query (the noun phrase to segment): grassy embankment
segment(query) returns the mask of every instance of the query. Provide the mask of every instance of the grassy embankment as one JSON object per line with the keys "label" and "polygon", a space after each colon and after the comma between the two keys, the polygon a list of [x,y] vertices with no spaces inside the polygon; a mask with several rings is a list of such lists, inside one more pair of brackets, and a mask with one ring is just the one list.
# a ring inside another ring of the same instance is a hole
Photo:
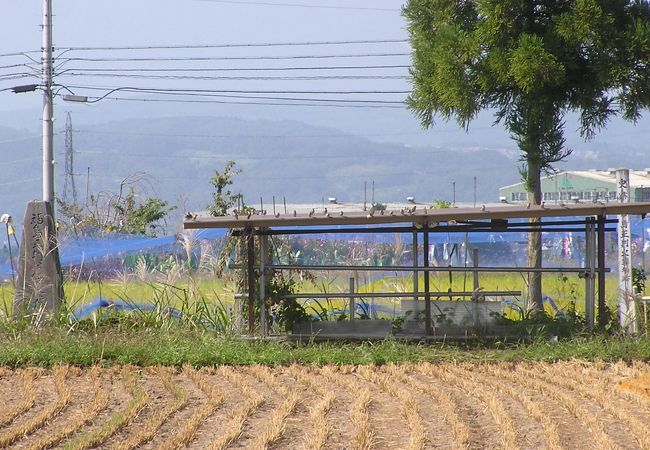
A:
{"label": "grassy embankment", "polygon": [[0,366],[12,367],[33,366],[52,366],[58,364],[70,364],[79,366],[129,364],[140,366],[165,365],[181,366],[186,363],[195,366],[208,366],[220,364],[240,365],[257,363],[269,365],[283,365],[292,363],[311,364],[375,364],[411,362],[473,361],[480,362],[521,361],[552,361],[574,359],[615,361],[650,360],[650,337],[635,338],[615,336],[597,336],[567,339],[552,343],[545,339],[539,339],[531,343],[451,344],[447,343],[413,344],[392,340],[370,343],[329,343],[294,345],[284,342],[262,341],[246,341],[219,337],[212,334],[177,330],[153,330],[122,333],[106,330],[95,333],[67,334],[58,328],[35,332],[25,332],[15,335],[0,334]]}

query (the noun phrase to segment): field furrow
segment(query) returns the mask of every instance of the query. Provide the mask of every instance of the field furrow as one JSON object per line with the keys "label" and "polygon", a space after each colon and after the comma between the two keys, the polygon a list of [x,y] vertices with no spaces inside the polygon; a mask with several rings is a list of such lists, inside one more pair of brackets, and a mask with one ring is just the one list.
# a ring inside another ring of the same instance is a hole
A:
{"label": "field furrow", "polygon": [[512,417],[508,414],[508,409],[502,401],[494,394],[492,390],[486,388],[482,382],[470,371],[451,364],[442,367],[435,365],[422,365],[422,371],[444,381],[446,383],[456,386],[462,390],[466,396],[475,398],[482,402],[489,413],[500,430],[500,448],[510,450],[514,450],[520,447],[517,442],[517,435]]}
{"label": "field furrow", "polygon": [[149,397],[143,388],[139,385],[137,375],[132,367],[124,367],[121,372],[123,384],[129,392],[131,398],[124,408],[116,411],[99,427],[81,435],[66,443],[65,448],[69,450],[83,450],[99,446],[107,441],[119,431],[130,423],[149,402]]}
{"label": "field furrow", "polygon": [[328,421],[327,416],[331,409],[336,399],[336,395],[330,390],[323,387],[313,372],[302,366],[296,365],[292,365],[287,369],[287,373],[300,383],[307,387],[320,400],[310,408],[307,423],[308,430],[304,430],[303,444],[305,448],[316,450],[320,450],[324,448],[327,441],[332,432],[332,424]]}
{"label": "field furrow", "polygon": [[251,369],[251,373],[277,393],[283,400],[271,414],[267,425],[264,429],[260,430],[260,434],[251,445],[251,448],[255,450],[264,450],[268,448],[278,441],[285,431],[285,424],[286,420],[296,409],[300,401],[300,397],[294,390],[290,390],[275,377],[274,373],[267,366],[255,366]]}
{"label": "field furrow", "polygon": [[[550,383],[533,377],[521,377],[520,368],[518,365],[513,372],[503,371],[502,375],[510,379],[515,382],[525,380],[524,382],[537,390],[540,394],[548,396],[554,400],[560,406],[582,422],[582,429],[591,431],[584,434],[583,438],[589,435],[592,440],[592,444],[601,449],[615,449],[617,448],[611,437],[607,434],[599,416],[595,415],[591,410],[583,406],[583,402]],[[513,375],[516,370],[517,376]]]}
{"label": "field furrow", "polygon": [[[38,369],[28,369],[19,372],[19,377],[21,381],[21,389],[17,401],[14,403],[7,402],[0,413],[0,429],[12,423],[19,416],[29,410],[34,406],[36,398],[36,392],[34,384],[36,379],[40,375]],[[9,382],[6,388],[9,391],[13,391],[12,386],[12,382]]]}
{"label": "field furrow", "polygon": [[39,369],[0,370],[0,448],[21,448],[41,450],[55,447],[69,449],[109,448],[118,449],[216,449],[292,450],[467,449],[627,449],[650,448],[650,363],[615,363],[568,361],[553,363],[436,363],[387,364],[382,366],[315,366],[293,365],[275,368],[264,366],[220,366],[198,369],[188,366],[180,370],[170,367],[137,368],[126,366],[78,368],[58,365],[47,371]]}
{"label": "field furrow", "polygon": [[529,395],[518,386],[513,386],[503,382],[501,377],[499,377],[499,369],[491,365],[483,365],[477,368],[483,376],[482,380],[492,389],[518,402],[522,405],[529,416],[538,423],[543,432],[545,440],[542,445],[550,450],[560,450],[564,448],[555,420],[544,410],[544,406],[534,397]]}
{"label": "field furrow", "polygon": [[70,400],[70,390],[66,384],[69,368],[66,366],[59,366],[54,369],[53,373],[57,396],[56,400],[47,405],[45,409],[29,420],[9,429],[0,435],[0,448],[4,448],[23,438],[43,426],[50,420],[62,412],[66,407]]}
{"label": "field furrow", "polygon": [[56,426],[54,431],[41,436],[27,446],[31,450],[40,450],[50,448],[55,446],[78,431],[84,426],[91,423],[99,413],[107,407],[109,402],[109,395],[102,385],[102,380],[100,376],[100,370],[97,366],[89,371],[94,395],[90,403],[83,403],[79,409],[78,414],[75,414],[72,419]]}
{"label": "field furrow", "polygon": [[[397,369],[391,370],[391,375],[394,380],[402,382],[414,395],[423,394],[427,399],[427,403],[435,403],[441,415],[433,414],[427,417],[429,423],[436,425],[435,430],[436,434],[435,438],[431,436],[431,441],[440,442],[445,442],[445,437],[449,440],[449,447],[461,450],[469,448],[469,435],[470,431],[467,425],[457,413],[458,405],[446,392],[438,387],[436,383],[425,383],[410,375],[414,372],[413,364],[401,365],[401,369]],[[447,436],[441,437],[440,431],[447,429]],[[438,417],[442,417],[443,424],[437,421]],[[434,400],[429,402],[428,399]]]}
{"label": "field furrow", "polygon": [[423,364],[414,366],[415,370],[410,375],[425,383],[434,383],[442,389],[452,398],[461,421],[469,428],[469,440],[468,445],[470,449],[491,448],[501,448],[502,442],[501,430],[487,404],[475,396],[473,392],[468,392],[459,381],[453,379],[444,374],[449,369],[447,364]]}
{"label": "field furrow", "polygon": [[218,372],[232,383],[241,393],[244,399],[241,405],[233,411],[227,421],[220,429],[220,431],[211,444],[210,448],[214,450],[221,450],[225,449],[232,443],[241,437],[244,429],[244,425],[250,416],[264,403],[265,399],[254,390],[242,374],[230,367],[224,367]]}
{"label": "field furrow", "polygon": [[181,387],[173,381],[172,377],[174,370],[170,368],[162,367],[156,367],[154,371],[170,394],[173,396],[173,400],[162,408],[154,411],[145,423],[140,426],[125,439],[112,445],[112,450],[131,450],[139,447],[152,439],[165,421],[184,406],[188,400],[187,392]]}
{"label": "field furrow", "polygon": [[162,443],[159,448],[164,449],[174,449],[181,448],[188,445],[196,436],[197,431],[207,418],[213,414],[220,406],[223,402],[223,393],[212,384],[203,373],[189,366],[185,366],[182,371],[186,376],[199,386],[200,390],[204,393],[206,399],[192,415],[188,419],[168,440]]}
{"label": "field furrow", "polygon": [[534,369],[526,368],[523,372],[532,377],[536,377],[561,388],[583,399],[587,399],[592,402],[615,419],[608,422],[608,430],[623,426],[623,432],[632,434],[641,448],[650,448],[650,435],[647,430],[647,423],[625,408],[624,403],[614,402],[610,392],[603,387],[601,383],[590,381],[588,385],[583,384],[585,380],[575,375],[578,375],[564,364],[555,364],[554,366]]}
{"label": "field furrow", "polygon": [[353,425],[355,431],[349,443],[349,448],[356,450],[368,450],[375,447],[377,443],[376,433],[371,424],[369,410],[372,400],[370,392],[368,388],[357,381],[350,371],[351,367],[335,368],[326,366],[322,372],[327,379],[349,391],[355,393],[354,399],[349,411],[349,419]]}
{"label": "field furrow", "polygon": [[[426,445],[428,438],[419,409],[413,397],[412,393],[400,388],[385,374],[367,367],[361,367],[358,372],[367,380],[379,386],[381,390],[400,401],[401,414],[405,420],[410,431],[409,450],[422,450]],[[390,365],[389,370],[401,372],[404,368],[398,368]]]}

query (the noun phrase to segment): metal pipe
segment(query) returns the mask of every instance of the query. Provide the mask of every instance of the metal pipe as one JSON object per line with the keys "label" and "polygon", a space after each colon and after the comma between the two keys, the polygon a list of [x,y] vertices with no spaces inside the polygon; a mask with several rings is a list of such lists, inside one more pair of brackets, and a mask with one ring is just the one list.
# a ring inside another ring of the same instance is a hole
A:
{"label": "metal pipe", "polygon": [[[350,293],[343,292],[341,293],[308,293],[290,294],[283,296],[286,298],[292,298],[296,299],[303,298],[324,299],[333,298],[414,298],[414,293],[403,292],[363,293],[358,292]],[[445,292],[439,291],[428,292],[429,297],[446,297],[450,296],[459,297],[472,297],[476,294],[472,291]],[[480,291],[481,296],[520,296],[522,291]]]}
{"label": "metal pipe", "polygon": [[262,337],[267,337],[267,328],[265,296],[265,285],[266,279],[265,275],[266,251],[268,236],[260,236],[259,240],[260,242],[260,264],[259,287],[259,296],[260,318],[260,326]]}
{"label": "metal pipe", "polygon": [[254,229],[250,228],[247,238],[247,271],[248,293],[248,323],[249,333],[252,334],[254,330],[254,323],[255,319],[254,310],[254,301],[255,281],[254,272],[255,268],[254,259],[255,255],[254,246]]}
{"label": "metal pipe", "polygon": [[[414,227],[412,238],[413,241],[412,246],[412,253],[413,265],[414,269],[418,269],[418,231]],[[416,270],[414,270],[413,275],[413,289],[414,293],[418,293],[419,287],[419,272]],[[416,295],[415,300],[419,299]]]}
{"label": "metal pipe", "polygon": [[430,281],[430,277],[429,264],[429,236],[428,227],[423,233],[423,268],[426,272],[424,278],[425,307],[425,335],[432,335],[431,312],[431,302]]}
{"label": "metal pipe", "polygon": [[597,248],[598,254],[597,258],[598,262],[598,309],[599,307],[598,316],[598,320],[599,326],[604,328],[607,324],[607,322],[605,288],[605,272],[610,270],[605,268],[606,261],[605,260],[605,216],[599,215],[597,219]]}
{"label": "metal pipe", "polygon": [[[266,265],[266,269],[281,270],[303,270],[324,271],[333,270],[347,271],[360,270],[371,271],[394,272],[413,272],[417,271],[426,272],[470,272],[503,273],[510,272],[525,273],[529,272],[552,273],[584,273],[586,269],[573,267],[559,267],[555,268],[549,267],[538,268],[530,267],[513,267],[509,266],[499,267],[456,267],[452,266],[446,267],[438,267],[432,266],[428,267],[394,266],[364,266],[342,265],[274,265]],[[232,269],[240,269],[242,266],[237,265],[228,267]],[[606,273],[612,271],[608,267],[601,270]],[[425,256],[428,261],[428,256],[425,251]]]}
{"label": "metal pipe", "polygon": [[594,313],[596,308],[595,296],[596,286],[595,287],[596,275],[595,271],[596,263],[596,253],[595,249],[596,245],[596,227],[595,220],[591,219],[586,228],[585,237],[585,320],[588,326],[594,327],[595,317]]}
{"label": "metal pipe", "polygon": [[349,293],[351,294],[349,298],[349,307],[350,311],[349,320],[352,321],[354,320],[355,306],[355,296],[351,295],[355,293],[355,281],[354,277],[350,277],[349,280]]}
{"label": "metal pipe", "polygon": [[[393,233],[411,233],[413,226],[403,226],[401,227],[363,228],[340,228],[286,229],[269,229],[258,234],[267,235],[305,235],[328,234],[370,234]],[[473,232],[479,233],[484,232],[495,233],[489,226],[476,228],[476,226],[454,225],[452,226],[440,226],[429,228],[429,232],[434,233],[445,233],[456,232],[460,233]],[[551,228],[547,229],[537,226],[524,227],[508,228],[497,232],[502,233],[524,233],[529,230],[533,231],[554,232],[577,232],[584,231],[584,228]],[[243,235],[246,232],[242,229],[233,229],[233,236]],[[616,231],[616,228],[608,228],[604,231],[611,232]]]}

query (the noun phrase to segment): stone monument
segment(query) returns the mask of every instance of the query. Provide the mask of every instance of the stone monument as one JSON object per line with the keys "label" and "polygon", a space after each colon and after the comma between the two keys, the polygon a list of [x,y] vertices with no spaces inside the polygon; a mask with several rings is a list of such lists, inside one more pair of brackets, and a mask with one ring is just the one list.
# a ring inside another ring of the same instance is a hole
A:
{"label": "stone monument", "polygon": [[16,282],[14,301],[14,318],[22,318],[29,317],[32,322],[39,322],[47,314],[56,311],[60,308],[63,296],[61,271],[52,204],[42,201],[32,201],[28,203],[23,223],[23,229],[20,248],[18,276]]}

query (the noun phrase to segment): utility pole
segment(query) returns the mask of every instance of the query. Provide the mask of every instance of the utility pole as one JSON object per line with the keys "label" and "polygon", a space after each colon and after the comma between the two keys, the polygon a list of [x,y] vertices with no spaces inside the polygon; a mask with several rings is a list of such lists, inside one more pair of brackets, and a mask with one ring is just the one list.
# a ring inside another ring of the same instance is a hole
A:
{"label": "utility pole", "polygon": [[52,0],[43,0],[42,49],[42,79],[43,101],[42,124],[43,200],[29,202],[26,209],[21,240],[18,277],[14,294],[13,314],[15,318],[39,321],[43,312],[55,312],[61,307],[63,296],[62,279],[58,247],[56,223],[54,216],[55,203],[54,190],[54,174],[52,69]]}
{"label": "utility pole", "polygon": [[54,209],[54,166],[53,121],[52,64],[52,0],[43,0],[42,50],[42,78],[43,100],[42,123],[43,183],[43,201],[50,203]]}

